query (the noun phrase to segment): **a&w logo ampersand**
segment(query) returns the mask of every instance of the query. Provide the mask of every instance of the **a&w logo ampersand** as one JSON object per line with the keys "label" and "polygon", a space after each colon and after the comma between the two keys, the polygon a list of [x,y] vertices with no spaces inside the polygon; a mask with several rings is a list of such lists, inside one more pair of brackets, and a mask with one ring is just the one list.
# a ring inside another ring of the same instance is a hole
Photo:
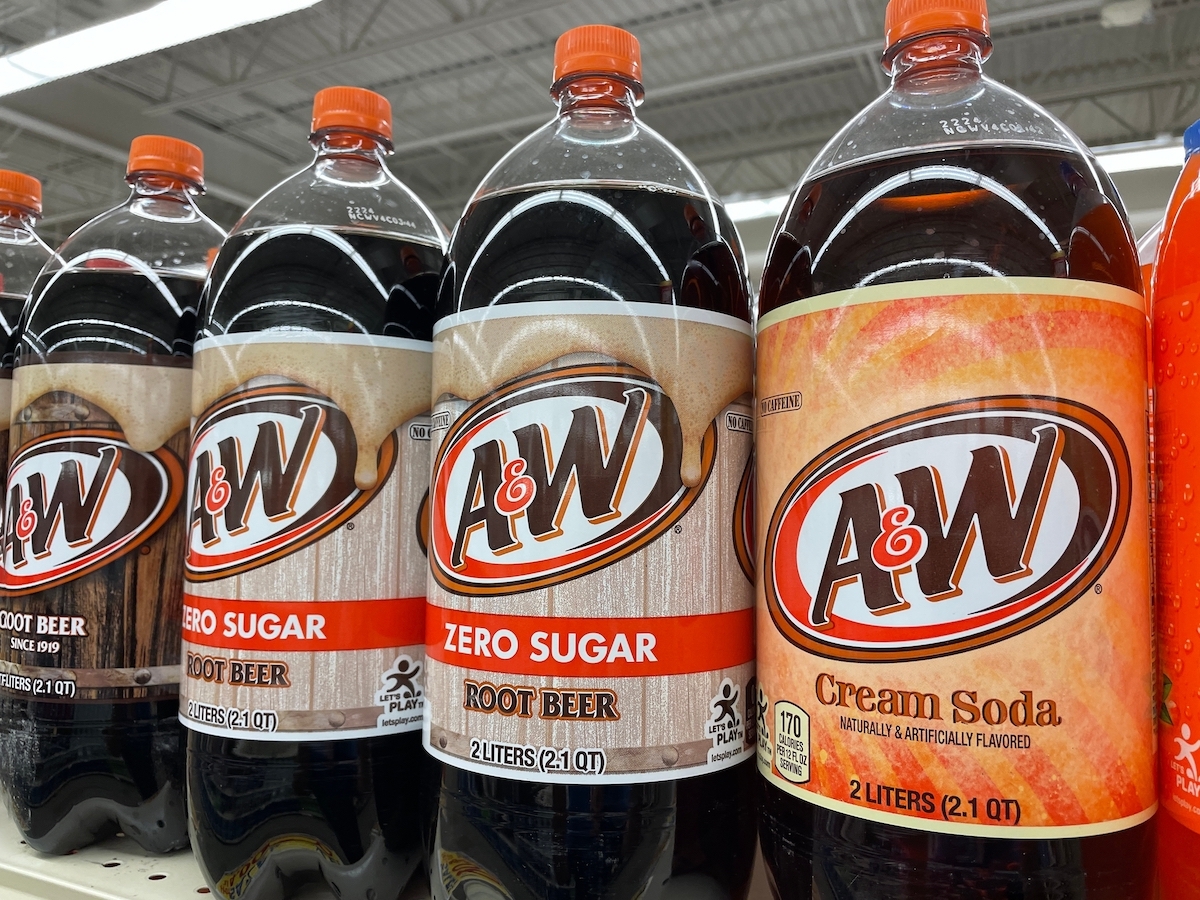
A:
{"label": "a&w logo ampersand", "polygon": [[793,479],[772,515],[765,552],[767,601],[774,623],[790,641],[825,657],[877,661],[928,658],[994,642],[1029,628],[1061,611],[1088,591],[1116,553],[1130,513],[1131,474],[1128,452],[1114,426],[1096,411],[1064,401],[1020,397],[971,400],[906,415],[854,435],[822,454]]}
{"label": "a&w logo ampersand", "polygon": [[[455,422],[442,443],[434,465],[431,524],[433,573],[440,586],[459,594],[499,594],[542,587],[576,578],[615,562],[654,540],[683,516],[705,485],[687,488],[680,479],[683,437],[672,402],[655,382],[630,367],[611,365],[562,368],[520,379],[472,406]],[[705,481],[712,468],[716,433],[710,429],[702,451]]]}
{"label": "a&w logo ampersand", "polygon": [[119,432],[89,429],[49,435],[25,444],[15,456],[9,469],[4,564],[6,589],[16,594],[58,586],[96,569],[129,552],[164,525],[181,501],[184,479],[181,460],[165,448],[148,455],[131,449]]}
{"label": "a&w logo ampersand", "polygon": [[372,490],[359,491],[353,478],[358,445],[347,417],[331,400],[301,385],[283,385],[236,392],[217,403],[197,424],[193,441],[189,498],[190,521],[187,578],[195,582],[224,578],[272,562],[318,540],[345,523],[367,505],[385,483],[396,461],[396,436],[389,436],[379,453],[378,480]]}

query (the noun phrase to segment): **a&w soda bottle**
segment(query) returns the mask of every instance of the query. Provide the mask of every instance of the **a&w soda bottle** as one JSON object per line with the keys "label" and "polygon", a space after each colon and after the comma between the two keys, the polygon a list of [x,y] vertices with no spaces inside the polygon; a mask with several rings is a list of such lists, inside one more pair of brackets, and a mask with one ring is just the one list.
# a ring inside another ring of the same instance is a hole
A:
{"label": "a&w soda bottle", "polygon": [[204,189],[200,148],[170,137],[143,136],[133,140],[128,164],[129,200],[84,225],[66,240],[39,275],[21,319],[12,384],[13,419],[4,523],[5,640],[0,648],[0,720],[3,724],[3,776],[19,827],[29,845],[46,852],[65,853],[120,830],[153,852],[186,846],[182,731],[177,717],[187,454],[194,331],[207,251],[223,239],[223,232],[197,208],[195,197]]}
{"label": "a&w soda bottle", "polygon": [[557,43],[553,89],[560,113],[501,160],[477,190],[453,235],[434,336],[434,456],[431,510],[427,747],[445,766],[432,864],[433,896],[560,900],[743,897],[753,854],[753,575],[742,542],[751,442],[752,345],[746,279],[739,241],[719,199],[689,161],[637,118],[642,91],[639,43],[627,31],[600,25],[569,30]]}
{"label": "a&w soda bottle", "polygon": [[[0,478],[6,472],[11,405],[12,367],[15,355],[15,340],[19,319],[30,290],[52,252],[33,228],[42,214],[42,185],[35,177],[9,170],[0,170],[0,343],[3,356],[0,360]],[[8,632],[4,620],[0,618],[0,633]]]}
{"label": "a&w soda bottle", "polygon": [[445,245],[441,227],[425,205],[384,166],[391,149],[391,107],[383,96],[353,87],[332,87],[315,95],[312,126],[313,163],[266,194],[238,222],[214,263],[200,315],[192,408],[195,416],[189,480],[182,717],[188,728],[189,811],[194,850],[212,890],[221,898],[281,898],[310,881],[324,881],[343,900],[391,900],[421,868],[420,787],[429,778],[420,744],[426,570],[424,504],[428,488],[431,327]]}
{"label": "a&w soda bottle", "polygon": [[778,898],[1144,898],[1151,892],[1155,798],[1147,467],[1146,319],[1138,257],[1114,186],[1081,142],[1044,110],[981,74],[991,47],[985,0],[892,0],[888,7],[885,64],[893,85],[823,149],[800,182],[777,228],[764,277],[757,357],[759,764],[766,781],[760,837]]}
{"label": "a&w soda bottle", "polygon": [[1200,318],[1196,314],[1200,291],[1200,126],[1198,121],[1184,133],[1186,163],[1170,202],[1159,242],[1153,281],[1153,366],[1156,402],[1157,545],[1157,604],[1161,692],[1159,700],[1159,768],[1163,810],[1158,820],[1160,880],[1163,900],[1193,900],[1200,895],[1200,668],[1193,653],[1200,638],[1200,521],[1193,512],[1200,479],[1200,458],[1192,439],[1198,432],[1196,382],[1200,382]]}

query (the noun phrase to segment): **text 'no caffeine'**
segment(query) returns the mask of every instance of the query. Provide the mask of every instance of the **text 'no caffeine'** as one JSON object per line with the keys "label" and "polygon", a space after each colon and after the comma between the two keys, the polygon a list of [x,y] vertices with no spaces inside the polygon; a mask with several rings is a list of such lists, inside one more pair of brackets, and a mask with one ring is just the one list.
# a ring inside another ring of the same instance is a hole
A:
{"label": "text 'no caffeine'", "polygon": [[765,398],[760,401],[760,416],[767,416],[779,413],[801,410],[803,404],[803,396],[801,392],[794,392]]}

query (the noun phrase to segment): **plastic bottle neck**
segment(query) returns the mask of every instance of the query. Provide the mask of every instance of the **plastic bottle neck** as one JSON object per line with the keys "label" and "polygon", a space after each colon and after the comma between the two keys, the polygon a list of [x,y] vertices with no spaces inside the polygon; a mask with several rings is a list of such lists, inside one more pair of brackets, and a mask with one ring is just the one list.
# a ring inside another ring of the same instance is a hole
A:
{"label": "plastic bottle neck", "polygon": [[198,184],[172,175],[157,173],[136,173],[129,179],[132,191],[128,205],[136,214],[159,220],[192,220],[199,215],[193,198],[203,190]]}
{"label": "plastic bottle neck", "polygon": [[360,132],[340,130],[326,130],[313,135],[312,142],[318,161],[344,159],[350,158],[376,163],[382,168],[385,164],[385,159],[391,152],[391,145],[381,137]]}
{"label": "plastic bottle neck", "polygon": [[641,89],[619,78],[603,76],[582,76],[563,81],[552,87],[552,95],[558,102],[560,116],[591,113],[628,119],[636,117],[636,108],[641,102]]}
{"label": "plastic bottle neck", "polygon": [[982,65],[991,52],[991,41],[983,35],[970,32],[960,32],[920,36],[889,50],[883,61],[884,69],[891,74],[893,89],[911,91],[935,91],[961,88],[965,83],[979,80],[982,76]]}
{"label": "plastic bottle neck", "polygon": [[34,213],[21,206],[5,204],[0,204],[0,243],[24,243],[32,237],[36,219]]}

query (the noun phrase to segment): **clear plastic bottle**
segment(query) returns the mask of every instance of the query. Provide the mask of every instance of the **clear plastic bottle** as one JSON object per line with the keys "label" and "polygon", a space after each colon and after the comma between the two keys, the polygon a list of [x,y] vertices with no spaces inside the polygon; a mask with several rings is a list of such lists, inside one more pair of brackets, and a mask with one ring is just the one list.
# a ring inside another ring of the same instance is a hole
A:
{"label": "clear plastic bottle", "polygon": [[736,541],[749,476],[752,350],[747,282],[739,238],[718,197],[688,159],[638,119],[642,61],[634,36],[599,24],[570,30],[557,43],[552,93],[560,112],[499,161],[475,192],[452,238],[434,337],[434,447],[428,661],[431,683],[426,745],[444,765],[431,875],[434,898],[501,897],[515,900],[745,897],[754,850],[752,573]]}
{"label": "clear plastic bottle", "polygon": [[178,625],[182,604],[185,468],[190,420],[191,350],[206,254],[225,235],[195,204],[204,187],[201,150],[171,137],[142,136],[130,146],[128,201],[88,222],[68,238],[40,273],[21,320],[13,378],[14,422],[6,503],[4,577],[13,636],[0,651],[6,663],[0,714],[4,724],[2,772],[21,832],[30,845],[45,852],[65,853],[119,830],[159,853],[186,845],[182,732],[177,715],[179,679]]}
{"label": "clear plastic bottle", "polygon": [[391,109],[385,97],[355,87],[332,87],[316,94],[313,111],[314,162],[259,199],[237,223],[214,263],[197,330],[194,407],[197,418],[190,467],[192,485],[184,630],[184,722],[189,727],[188,776],[192,842],[202,870],[216,896],[244,900],[286,897],[311,881],[326,882],[341,900],[394,899],[419,871],[430,798],[420,793],[438,777],[420,739],[423,689],[426,498],[428,489],[431,328],[445,249],[444,231],[430,211],[384,164],[391,151]]}
{"label": "clear plastic bottle", "polygon": [[4,343],[3,356],[0,360],[0,474],[7,471],[12,369],[18,321],[26,299],[39,273],[53,252],[35,231],[36,222],[42,216],[42,191],[40,182],[34,177],[8,170],[0,170],[0,340]]}
{"label": "clear plastic bottle", "polygon": [[981,72],[991,50],[985,0],[891,0],[883,64],[893,84],[820,151],[796,189],[774,235],[763,281],[757,346],[759,761],[765,780],[760,835],[775,894],[782,898],[1149,898],[1152,889],[1155,797],[1151,684],[1144,301],[1136,249],[1118,193],[1086,147],[1049,113]]}
{"label": "clear plastic bottle", "polygon": [[1196,758],[1200,724],[1197,694],[1200,678],[1190,657],[1200,620],[1191,598],[1200,572],[1200,553],[1192,540],[1184,539],[1194,531],[1188,522],[1196,483],[1200,483],[1200,458],[1188,437],[1198,427],[1193,381],[1196,357],[1192,350],[1200,339],[1193,313],[1200,289],[1200,125],[1198,121],[1185,132],[1186,164],[1169,204],[1155,265],[1153,285],[1153,355],[1156,404],[1155,414],[1157,494],[1156,598],[1160,646],[1159,767],[1163,810],[1158,819],[1160,892],[1163,900],[1193,900],[1200,889],[1200,781]]}
{"label": "clear plastic bottle", "polygon": [[1137,243],[1138,260],[1142,270],[1144,288],[1148,296],[1151,289],[1153,270],[1161,234],[1165,224],[1164,220],[1159,220]]}

